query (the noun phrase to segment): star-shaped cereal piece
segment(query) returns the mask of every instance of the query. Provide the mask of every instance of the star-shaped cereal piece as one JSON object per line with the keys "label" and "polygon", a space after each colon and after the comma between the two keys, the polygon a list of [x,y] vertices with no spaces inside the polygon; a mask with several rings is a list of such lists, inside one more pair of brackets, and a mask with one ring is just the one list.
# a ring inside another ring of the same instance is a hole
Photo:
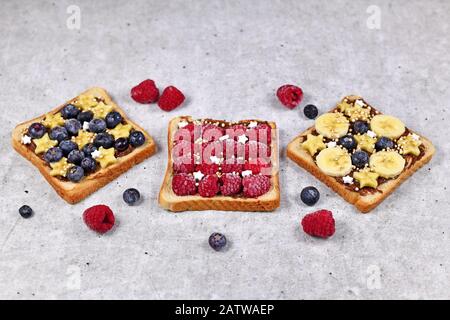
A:
{"label": "star-shaped cereal piece", "polygon": [[421,153],[419,147],[422,143],[418,137],[418,139],[414,136],[410,134],[409,135],[398,138],[397,144],[400,148],[399,153],[404,155],[411,154],[415,156],[417,156]]}
{"label": "star-shaped cereal piece", "polygon": [[129,137],[132,126],[128,124],[122,125],[124,124],[119,124],[113,129],[109,129],[108,132],[109,133],[114,136],[114,137],[116,140],[120,138],[127,138]]}
{"label": "star-shaped cereal piece", "polygon": [[113,110],[113,107],[110,105],[105,104],[104,102],[101,102],[96,105],[96,106],[91,109],[90,109],[94,114],[94,118],[105,118],[107,114]]}
{"label": "star-shaped cereal piece", "polygon": [[355,180],[357,180],[359,183],[360,188],[366,187],[370,187],[375,188],[379,185],[377,180],[379,176],[379,174],[372,172],[368,169],[364,169],[364,170],[354,172],[353,176]]}
{"label": "star-shaped cereal piece", "polygon": [[58,113],[54,114],[47,114],[42,122],[43,125],[48,128],[52,129],[57,126],[61,126],[64,125],[65,121],[62,116],[61,113]]}
{"label": "star-shaped cereal piece", "polygon": [[355,105],[345,109],[344,114],[350,118],[350,121],[354,121],[359,120],[368,121],[370,118],[370,108],[368,107],[361,107],[360,105],[356,104]]}
{"label": "star-shaped cereal piece", "polygon": [[95,134],[90,132],[84,131],[79,131],[78,136],[76,136],[72,137],[72,141],[76,143],[78,146],[80,150],[87,144],[93,142],[93,141]]}
{"label": "star-shaped cereal piece", "polygon": [[76,100],[72,103],[76,106],[79,107],[84,111],[90,110],[91,109],[97,105],[98,103],[94,96],[92,95],[80,95],[80,96],[76,98]]}
{"label": "star-shaped cereal piece", "polygon": [[115,157],[115,152],[114,148],[106,149],[105,149],[102,147],[101,146],[99,150],[100,154],[96,159],[100,164],[101,168],[105,168],[112,164],[113,164],[118,161],[117,160]]}
{"label": "star-shaped cereal piece", "polygon": [[52,147],[55,147],[58,143],[58,141],[50,139],[48,134],[46,133],[44,136],[39,139],[33,139],[33,143],[34,143],[36,147],[34,151],[36,154],[40,154],[45,152]]}
{"label": "star-shaped cereal piece", "polygon": [[50,174],[52,176],[59,176],[66,177],[68,169],[72,167],[73,165],[69,163],[68,164],[67,158],[63,157],[60,161],[51,163],[50,164],[51,169]]}
{"label": "star-shaped cereal piece", "polygon": [[360,149],[366,151],[370,153],[373,153],[375,149],[376,138],[370,136],[366,134],[361,135],[359,134],[353,136],[357,142],[357,146],[359,150]]}
{"label": "star-shaped cereal piece", "polygon": [[324,142],[323,141],[323,136],[321,135],[315,136],[311,134],[307,134],[307,140],[301,144],[301,147],[309,152],[311,156],[314,156],[317,152],[326,148],[326,146]]}

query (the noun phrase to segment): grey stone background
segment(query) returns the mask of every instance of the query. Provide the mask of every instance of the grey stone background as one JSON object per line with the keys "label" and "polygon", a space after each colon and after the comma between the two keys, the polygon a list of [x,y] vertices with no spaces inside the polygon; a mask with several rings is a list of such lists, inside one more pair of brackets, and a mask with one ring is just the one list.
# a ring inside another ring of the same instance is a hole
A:
{"label": "grey stone background", "polygon": [[[0,298],[24,299],[121,298],[180,299],[215,298],[326,299],[450,298],[449,201],[448,131],[450,90],[450,1],[220,1],[23,1],[1,0],[0,23],[1,190],[0,239]],[[166,132],[169,118],[185,114],[236,120],[254,117],[276,121],[280,128],[282,206],[274,213],[208,212],[167,213],[158,207],[157,197],[166,163]],[[360,94],[376,107],[405,121],[408,126],[431,139],[438,149],[435,158],[370,214],[363,215],[285,157],[285,145],[297,134],[313,123],[301,114],[304,104],[315,103],[323,113],[343,96],[351,93]],[[34,168],[11,149],[9,135],[16,124],[42,114],[93,85],[105,87],[123,108],[154,137],[160,147],[157,154],[79,204],[72,206],[61,200]],[[187,104],[167,114],[155,105],[139,105],[129,98],[129,88],[146,78],[154,79],[161,88],[174,83],[188,96]],[[298,227],[304,214],[320,208],[332,210],[335,214],[337,232],[330,240],[318,240],[305,235]],[[115,211],[118,222],[113,232],[100,237],[86,228],[80,216],[90,205],[107,203]],[[300,84],[306,95],[300,108],[291,111],[281,106],[273,94],[284,83]],[[300,190],[307,185],[318,186],[322,197],[316,207],[308,208],[299,201]],[[224,232],[230,241],[229,250],[221,253],[212,252],[207,243],[208,235],[214,231]],[[127,186],[140,189],[145,199],[139,207],[127,207],[120,197]],[[72,30],[67,27],[68,5],[77,5],[81,10],[81,28]],[[28,203],[36,210],[33,218],[26,220],[19,216],[18,207]],[[381,19],[379,29],[370,29],[370,19],[378,7]]]}

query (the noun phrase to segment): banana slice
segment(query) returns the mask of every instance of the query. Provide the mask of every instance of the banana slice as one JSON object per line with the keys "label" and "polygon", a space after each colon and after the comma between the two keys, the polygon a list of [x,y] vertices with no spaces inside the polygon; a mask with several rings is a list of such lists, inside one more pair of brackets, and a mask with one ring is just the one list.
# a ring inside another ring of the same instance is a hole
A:
{"label": "banana slice", "polygon": [[339,138],[343,136],[348,132],[349,126],[349,122],[345,116],[341,113],[337,112],[331,113],[326,113],[318,117],[315,122],[315,128],[317,132],[327,138],[331,139],[335,139]]}
{"label": "banana slice", "polygon": [[336,177],[340,177],[345,176],[350,173],[352,169],[352,165],[351,158],[348,152],[342,148],[338,147],[334,147],[332,148],[328,148],[323,150],[317,155],[316,160],[317,165],[321,171],[330,176]]}
{"label": "banana slice", "polygon": [[377,173],[382,177],[387,178],[392,178],[398,176],[403,170],[405,166],[405,160],[400,154],[395,151],[382,151],[374,153],[370,156],[369,163],[370,168]]}
{"label": "banana slice", "polygon": [[372,118],[370,124],[371,130],[375,132],[379,136],[383,136],[392,139],[396,139],[402,135],[405,130],[405,126],[402,121],[395,117],[387,115],[377,115]]}

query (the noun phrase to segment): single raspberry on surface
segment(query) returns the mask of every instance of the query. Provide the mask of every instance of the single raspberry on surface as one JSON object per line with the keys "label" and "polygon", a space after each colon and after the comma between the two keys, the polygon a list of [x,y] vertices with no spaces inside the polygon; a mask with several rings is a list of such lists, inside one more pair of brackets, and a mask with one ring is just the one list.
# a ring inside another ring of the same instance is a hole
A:
{"label": "single raspberry on surface", "polygon": [[324,238],[327,238],[331,236],[335,233],[335,221],[333,217],[332,212],[327,210],[321,210],[308,214],[302,219],[301,224],[305,233],[312,236]]}
{"label": "single raspberry on surface", "polygon": [[203,163],[196,165],[196,171],[200,171],[205,175],[215,175],[219,170],[219,165],[218,165],[214,163]]}
{"label": "single raspberry on surface", "polygon": [[279,100],[282,104],[290,109],[292,109],[296,107],[301,101],[303,97],[303,92],[301,88],[294,85],[291,85],[287,84],[282,86],[278,89],[276,94]]}
{"label": "single raspberry on surface", "polygon": [[212,197],[216,195],[219,191],[219,179],[217,175],[215,174],[210,174],[212,175],[207,175],[199,182],[198,191],[201,197]]}
{"label": "single raspberry on surface", "polygon": [[242,179],[243,189],[243,193],[245,197],[254,198],[258,197],[266,193],[270,190],[271,185],[270,178],[266,176],[262,175],[249,175],[251,176],[247,176]]}
{"label": "single raspberry on surface", "polygon": [[97,205],[92,207],[85,210],[83,214],[83,219],[86,225],[91,229],[97,232],[102,234],[107,232],[113,227],[115,222],[115,218],[113,212],[108,206],[104,205]]}
{"label": "single raspberry on surface", "polygon": [[158,104],[158,105],[162,110],[166,111],[170,111],[176,108],[184,102],[185,98],[183,94],[180,90],[173,86],[169,86],[163,90],[162,94],[159,99]]}
{"label": "single raspberry on surface", "polygon": [[190,174],[183,173],[179,173],[174,175],[172,181],[172,188],[175,194],[179,196],[192,195],[196,194],[197,190],[196,189],[195,181],[194,177]]}
{"label": "single raspberry on surface", "polygon": [[131,95],[132,99],[139,103],[145,104],[148,103],[152,103],[157,101],[159,97],[159,91],[155,84],[153,80],[148,79],[143,81],[139,84],[131,89]]}
{"label": "single raspberry on surface", "polygon": [[226,196],[238,194],[241,192],[242,186],[242,180],[239,174],[228,173],[221,175],[221,180],[222,184],[220,188],[221,193]]}
{"label": "single raspberry on surface", "polygon": [[243,170],[251,170],[253,174],[257,174],[261,173],[265,175],[271,175],[271,170],[268,170],[268,168],[271,168],[271,163],[263,159],[259,158],[255,159],[257,160],[247,161],[246,161],[245,165],[244,163]]}

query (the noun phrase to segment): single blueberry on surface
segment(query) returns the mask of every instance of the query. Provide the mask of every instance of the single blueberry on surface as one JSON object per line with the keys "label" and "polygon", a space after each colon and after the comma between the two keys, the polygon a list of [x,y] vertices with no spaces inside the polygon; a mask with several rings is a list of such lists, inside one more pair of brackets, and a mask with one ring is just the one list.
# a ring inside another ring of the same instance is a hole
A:
{"label": "single blueberry on surface", "polygon": [[386,137],[381,137],[375,144],[375,149],[378,151],[385,149],[393,149],[394,147],[394,142],[390,139]]}
{"label": "single blueberry on surface", "polygon": [[302,190],[300,195],[302,202],[309,206],[311,206],[315,205],[318,201],[320,197],[320,193],[319,193],[318,189],[312,186],[307,186],[309,187],[306,187]]}
{"label": "single blueberry on surface", "polygon": [[114,146],[117,151],[124,151],[128,148],[129,144],[129,142],[127,138],[120,138],[116,140]]}
{"label": "single blueberry on surface", "polygon": [[67,104],[61,111],[61,114],[64,119],[70,119],[75,118],[79,115],[80,111],[77,107],[71,104]]}
{"label": "single blueberry on surface", "polygon": [[75,182],[79,182],[84,176],[84,171],[82,167],[78,166],[74,166],[70,168],[67,173],[67,177],[70,181]]}
{"label": "single blueberry on surface", "polygon": [[130,138],[130,144],[135,148],[143,145],[144,144],[146,139],[143,133],[139,131],[133,131],[130,135],[129,140]]}
{"label": "single blueberry on surface", "polygon": [[316,106],[311,104],[309,104],[305,106],[303,111],[304,111],[305,116],[309,119],[314,119],[316,118],[318,114],[318,110]]}
{"label": "single blueberry on surface", "polygon": [[70,140],[63,140],[59,145],[59,147],[62,151],[64,155],[65,156],[67,157],[70,152],[76,149],[78,149],[78,145],[74,142]]}
{"label": "single blueberry on surface", "polygon": [[123,194],[123,200],[129,205],[134,205],[139,202],[140,198],[140,194],[138,190],[134,188],[130,188],[126,190],[125,190]]}
{"label": "single blueberry on surface", "polygon": [[97,147],[92,143],[87,143],[82,149],[82,150],[84,153],[85,157],[92,157],[92,153],[97,150]]}
{"label": "single blueberry on surface", "polygon": [[60,161],[63,157],[63,151],[58,147],[52,147],[44,153],[44,159],[47,163],[51,163]]}
{"label": "single blueberry on surface", "polygon": [[27,205],[24,205],[19,208],[19,214],[24,218],[30,218],[32,216],[33,212],[32,208],[31,207]]}
{"label": "single blueberry on surface", "polygon": [[111,129],[115,128],[118,124],[122,122],[122,118],[121,114],[115,111],[108,113],[105,119],[107,127],[107,128]]}
{"label": "single blueberry on surface", "polygon": [[347,149],[349,151],[351,151],[357,147],[357,143],[353,136],[351,135],[346,135],[340,138],[339,137],[338,144],[340,145]]}
{"label": "single blueberry on surface", "polygon": [[90,173],[95,171],[96,167],[96,162],[93,158],[89,157],[85,157],[81,162],[81,166],[85,172],[86,173]]}
{"label": "single blueberry on surface", "polygon": [[364,167],[369,161],[369,155],[365,151],[359,150],[357,151],[355,151],[351,156],[352,164],[356,167],[360,169]]}
{"label": "single blueberry on surface", "polygon": [[224,248],[227,242],[227,240],[225,236],[223,234],[215,232],[216,233],[212,233],[209,238],[209,244],[214,250],[218,251]]}
{"label": "single blueberry on surface", "polygon": [[85,152],[76,149],[70,152],[67,158],[68,158],[68,162],[74,164],[79,165],[84,158],[85,158],[84,153]]}
{"label": "single blueberry on surface", "polygon": [[96,135],[96,136],[94,139],[94,145],[99,148],[102,147],[106,149],[112,148],[114,145],[114,138],[111,134],[103,132]]}
{"label": "single blueberry on surface", "polygon": [[60,142],[69,138],[69,135],[67,131],[64,127],[60,127],[59,126],[52,128],[49,135],[50,139],[59,141]]}
{"label": "single blueberry on surface", "polygon": [[78,135],[79,130],[81,130],[82,126],[80,122],[76,119],[69,119],[65,121],[65,127],[67,131],[70,135],[74,136]]}
{"label": "single blueberry on surface", "polygon": [[43,137],[46,132],[47,131],[45,126],[43,124],[39,123],[34,123],[30,125],[28,129],[28,134],[31,138],[35,139],[39,139]]}
{"label": "single blueberry on surface", "polygon": [[80,113],[79,113],[77,117],[78,121],[82,122],[81,123],[85,122],[89,122],[93,119],[94,115],[92,111],[85,111]]}
{"label": "single blueberry on surface", "polygon": [[102,119],[94,119],[89,122],[89,130],[92,132],[96,133],[100,133],[106,131],[106,122]]}

